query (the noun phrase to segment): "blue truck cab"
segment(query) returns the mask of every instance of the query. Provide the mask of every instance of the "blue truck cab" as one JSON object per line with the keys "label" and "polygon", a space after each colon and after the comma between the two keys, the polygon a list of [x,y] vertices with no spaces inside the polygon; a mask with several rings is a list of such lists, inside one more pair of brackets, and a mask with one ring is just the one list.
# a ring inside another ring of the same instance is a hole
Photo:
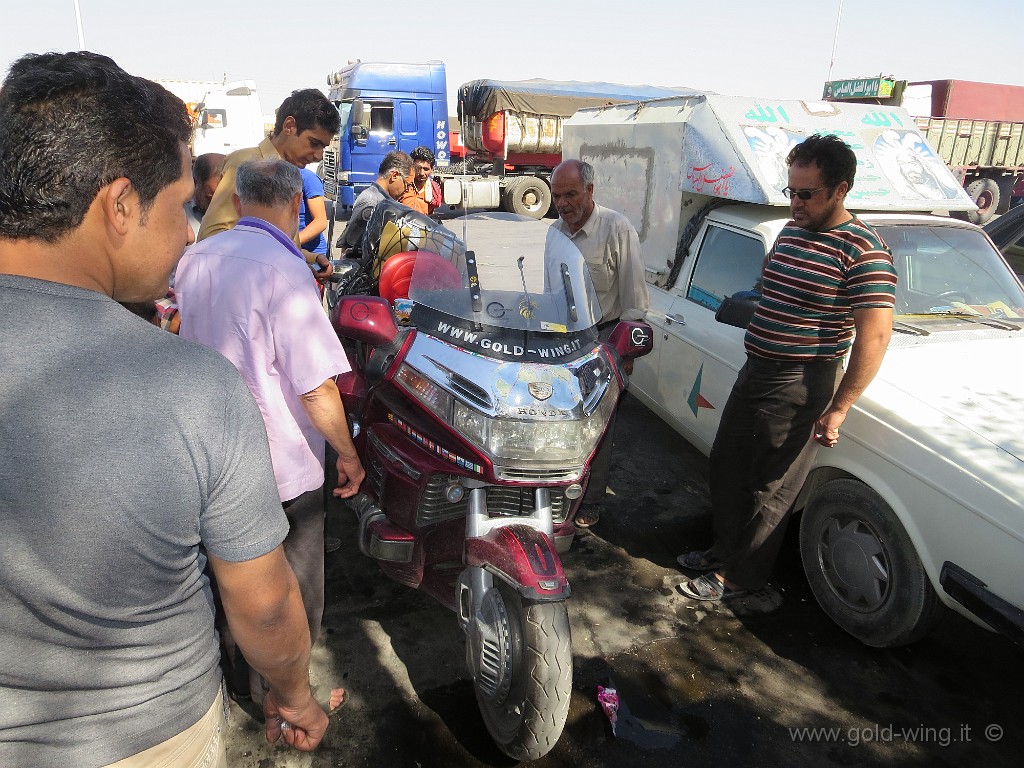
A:
{"label": "blue truck cab", "polygon": [[417,146],[427,146],[433,150],[438,166],[447,165],[449,160],[448,115],[445,68],[441,61],[413,64],[356,61],[329,76],[329,98],[338,108],[341,118],[340,133],[325,151],[321,170],[327,196],[344,207],[351,207],[357,195],[375,181],[380,163],[388,152],[397,149],[410,153]]}

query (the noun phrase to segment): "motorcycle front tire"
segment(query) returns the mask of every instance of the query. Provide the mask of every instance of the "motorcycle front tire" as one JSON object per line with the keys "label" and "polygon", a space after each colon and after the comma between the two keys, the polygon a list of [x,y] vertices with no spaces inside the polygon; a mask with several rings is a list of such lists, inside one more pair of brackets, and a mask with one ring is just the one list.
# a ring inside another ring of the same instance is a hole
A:
{"label": "motorcycle front tire", "polygon": [[561,734],[567,718],[572,684],[572,659],[570,629],[565,602],[527,603],[511,586],[499,581],[495,586],[505,604],[512,655],[512,677],[508,694],[500,701],[488,695],[479,685],[475,685],[476,696],[483,719],[492,738],[505,754],[520,761],[537,759],[548,753],[554,746]]}

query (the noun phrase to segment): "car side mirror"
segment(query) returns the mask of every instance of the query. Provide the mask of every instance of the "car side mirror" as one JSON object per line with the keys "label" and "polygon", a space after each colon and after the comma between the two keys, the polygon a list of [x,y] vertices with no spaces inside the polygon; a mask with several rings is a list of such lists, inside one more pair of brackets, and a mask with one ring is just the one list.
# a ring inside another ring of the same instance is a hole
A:
{"label": "car side mirror", "polygon": [[716,321],[736,327],[745,329],[749,324],[757,308],[760,296],[752,292],[745,292],[724,299],[715,314]]}
{"label": "car side mirror", "polygon": [[365,296],[343,296],[332,313],[332,324],[339,335],[377,347],[391,344],[398,335],[398,326],[389,302],[381,297]]}
{"label": "car side mirror", "polygon": [[608,343],[614,348],[623,360],[631,360],[645,355],[653,351],[653,331],[650,325],[642,321],[620,321],[614,326],[608,339]]}

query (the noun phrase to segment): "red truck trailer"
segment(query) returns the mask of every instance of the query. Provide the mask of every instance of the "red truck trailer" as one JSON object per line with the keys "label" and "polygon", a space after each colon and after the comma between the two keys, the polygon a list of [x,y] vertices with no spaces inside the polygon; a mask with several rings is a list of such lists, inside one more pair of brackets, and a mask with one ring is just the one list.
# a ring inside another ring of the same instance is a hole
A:
{"label": "red truck trailer", "polygon": [[984,223],[997,213],[1004,213],[1010,205],[1014,188],[1024,177],[1024,87],[962,80],[932,80],[907,83],[902,101],[931,145],[965,187],[980,209],[967,217],[976,223]]}
{"label": "red truck trailer", "polygon": [[582,108],[648,100],[695,93],[691,89],[550,80],[503,81],[482,79],[462,84],[458,94],[458,132],[450,130],[452,167],[436,169],[435,176],[442,182],[449,180],[459,185],[462,201],[473,207],[503,208],[508,211],[539,218],[545,215],[551,203],[549,180],[551,171],[562,160],[562,122]]}

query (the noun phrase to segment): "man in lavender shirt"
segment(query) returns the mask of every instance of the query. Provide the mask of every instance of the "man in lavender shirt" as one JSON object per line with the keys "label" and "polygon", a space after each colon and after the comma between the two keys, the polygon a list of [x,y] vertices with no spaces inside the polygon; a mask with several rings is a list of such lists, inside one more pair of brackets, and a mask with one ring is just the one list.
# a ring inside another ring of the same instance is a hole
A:
{"label": "man in lavender shirt", "polygon": [[[302,198],[302,182],[298,169],[283,160],[260,160],[244,163],[238,168],[234,203],[241,218],[235,227],[211,237],[190,248],[177,266],[176,288],[181,316],[180,335],[216,349],[235,365],[257,402],[266,424],[277,487],[291,527],[283,549],[298,579],[313,643],[318,637],[324,606],[324,486],[325,440],[337,451],[338,486],[332,491],[337,498],[355,495],[365,475],[350,437],[347,419],[334,376],[350,371],[349,361],[324,311],[315,281],[294,241]],[[250,693],[258,704],[267,686],[255,672],[250,677]],[[337,689],[330,704],[339,704],[343,693]]]}

